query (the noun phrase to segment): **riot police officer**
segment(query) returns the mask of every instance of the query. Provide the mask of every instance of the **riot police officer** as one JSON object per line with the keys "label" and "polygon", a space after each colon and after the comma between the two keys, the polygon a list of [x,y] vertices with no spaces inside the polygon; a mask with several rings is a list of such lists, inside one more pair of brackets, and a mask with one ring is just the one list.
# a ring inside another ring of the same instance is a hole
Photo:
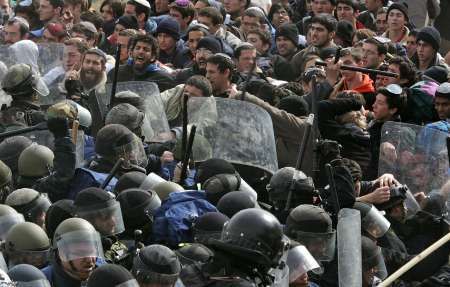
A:
{"label": "riot police officer", "polygon": [[47,197],[40,193],[32,189],[26,188],[22,188],[14,191],[6,198],[5,204],[10,206],[23,215],[26,221],[32,222],[37,224],[42,227],[44,227],[46,213],[51,204]]}

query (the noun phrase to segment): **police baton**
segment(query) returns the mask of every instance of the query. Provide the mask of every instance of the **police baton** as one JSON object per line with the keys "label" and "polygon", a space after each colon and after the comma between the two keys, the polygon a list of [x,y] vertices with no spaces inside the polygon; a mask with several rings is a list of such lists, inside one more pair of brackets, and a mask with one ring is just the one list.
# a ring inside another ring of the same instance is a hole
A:
{"label": "police baton", "polygon": [[39,130],[46,130],[48,129],[47,122],[41,122],[33,126],[21,129],[14,130],[5,132],[4,133],[0,133],[0,140],[2,140],[9,137],[14,136],[20,135],[25,133],[34,131]]}
{"label": "police baton", "polygon": [[184,88],[183,86],[182,95],[183,102],[182,109],[182,134],[181,153],[182,159],[184,159],[187,150],[188,132],[188,113],[187,109],[189,97],[187,97],[189,96],[184,94]]}
{"label": "police baton", "polygon": [[124,161],[124,159],[123,158],[119,158],[113,167],[105,180],[102,184],[100,188],[103,189],[107,188],[106,187],[115,175]]}
{"label": "police baton", "polygon": [[120,64],[120,60],[121,44],[118,44],[116,49],[115,60],[115,66],[114,70],[112,86],[111,90],[111,94],[110,98],[109,107],[111,107],[114,105],[115,99],[115,95],[117,87],[118,73],[119,68]]}
{"label": "police baton", "polygon": [[327,163],[325,166],[327,176],[332,199],[335,202],[334,209],[336,216],[338,215],[340,208],[339,200],[338,198],[335,180],[334,177],[334,167],[330,165],[332,164]]}
{"label": "police baton", "polygon": [[[385,76],[394,78],[398,78],[399,76],[398,74],[391,72],[374,69],[365,68],[354,66],[345,65],[341,65],[340,68],[342,70],[346,70],[350,71],[361,72],[367,74],[372,74]],[[326,62],[320,60],[316,60],[315,64],[319,66],[327,66]]]}
{"label": "police baton", "polygon": [[186,153],[183,160],[181,174],[179,183],[182,185],[187,176],[187,170],[189,161],[192,151],[193,143],[195,136],[196,131],[196,127],[194,124],[191,128],[189,135],[189,139],[188,144],[186,149]]}

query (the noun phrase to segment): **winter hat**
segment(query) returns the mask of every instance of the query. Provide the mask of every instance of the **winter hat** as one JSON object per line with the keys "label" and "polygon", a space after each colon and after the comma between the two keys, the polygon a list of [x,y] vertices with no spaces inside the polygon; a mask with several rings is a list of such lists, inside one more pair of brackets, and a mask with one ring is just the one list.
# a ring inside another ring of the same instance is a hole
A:
{"label": "winter hat", "polygon": [[126,282],[130,284],[125,285],[130,287],[134,286],[138,287],[139,285],[128,270],[123,267],[119,265],[113,264],[105,264],[100,266],[93,271],[89,278],[87,282],[87,287],[117,286],[118,286]]}
{"label": "winter hat", "polygon": [[202,184],[208,179],[218,174],[234,174],[236,171],[233,165],[227,161],[223,159],[216,158],[212,158],[207,160],[200,165],[197,170],[196,177],[196,183],[200,183]]}
{"label": "winter hat", "polygon": [[396,9],[400,11],[404,14],[404,16],[407,22],[409,22],[408,8],[408,4],[404,2],[396,2],[392,4],[388,7],[388,8],[387,12],[386,17],[387,18],[391,10]]}
{"label": "winter hat", "polygon": [[309,106],[307,102],[305,101],[303,97],[295,95],[291,95],[281,99],[278,108],[296,116],[307,116],[309,112]]}
{"label": "winter hat", "polygon": [[350,22],[343,20],[338,22],[336,30],[336,36],[337,36],[342,39],[346,46],[352,46],[353,34],[354,36],[355,30],[353,26]]}
{"label": "winter hat", "polygon": [[60,223],[66,219],[73,217],[74,207],[73,200],[65,199],[57,201],[52,204],[47,211],[45,219],[45,225],[46,231],[49,237],[49,238],[53,238],[54,232]]}
{"label": "winter hat", "polygon": [[136,171],[131,171],[133,172],[128,172],[122,175],[118,180],[114,188],[114,193],[117,194],[126,189],[132,188],[136,188],[140,187],[142,183],[143,183],[147,176],[144,173]]}
{"label": "winter hat", "polygon": [[131,188],[121,192],[117,197],[117,201],[119,201],[121,208],[126,229],[133,230],[141,227],[151,220],[152,221],[156,210],[161,206],[161,201],[158,195],[153,191],[145,191],[141,189],[135,188]]}
{"label": "winter hat", "polygon": [[202,243],[206,242],[210,238],[216,238],[216,239],[220,238],[222,230],[224,225],[229,219],[227,216],[220,212],[208,212],[198,217],[193,226],[194,242],[198,242]]}
{"label": "winter hat", "polygon": [[194,243],[183,246],[175,251],[182,265],[189,265],[197,263],[207,263],[213,258],[214,254],[211,250],[202,244]]}
{"label": "winter hat", "polygon": [[75,199],[74,203],[76,211],[82,209],[91,208],[100,204],[108,206],[115,202],[114,197],[108,192],[102,189],[95,187],[90,187],[85,189],[84,189],[78,193]]}
{"label": "winter hat", "polygon": [[171,17],[167,17],[158,24],[156,31],[156,36],[160,33],[165,33],[169,35],[175,39],[177,42],[180,38],[180,26],[178,22],[172,18]]}
{"label": "winter hat", "polygon": [[437,29],[432,26],[428,26],[421,29],[417,36],[416,41],[417,42],[421,40],[425,42],[430,44],[434,49],[434,50],[438,51],[440,48],[441,41],[441,37],[440,33]]}
{"label": "winter hat", "polygon": [[431,67],[424,71],[423,76],[422,74],[422,79],[426,80],[430,80],[440,84],[444,83],[448,81],[448,71],[445,67],[438,65]]}
{"label": "winter hat", "polygon": [[120,17],[119,17],[115,24],[119,24],[125,27],[125,29],[131,29],[138,30],[139,28],[137,18],[133,15],[124,15]]}
{"label": "winter hat", "polygon": [[296,25],[294,24],[287,23],[280,26],[278,30],[276,31],[275,38],[276,39],[281,36],[283,36],[287,38],[296,46],[298,46],[298,38],[299,32]]}
{"label": "winter hat", "polygon": [[217,205],[217,209],[224,214],[230,218],[239,211],[250,208],[257,208],[258,206],[256,201],[252,195],[248,192],[242,191],[234,191],[224,195],[219,201]]}
{"label": "winter hat", "polygon": [[221,44],[218,39],[212,36],[206,36],[199,40],[197,47],[197,50],[201,48],[202,48],[206,49],[210,51],[214,54],[219,53],[223,53]]}

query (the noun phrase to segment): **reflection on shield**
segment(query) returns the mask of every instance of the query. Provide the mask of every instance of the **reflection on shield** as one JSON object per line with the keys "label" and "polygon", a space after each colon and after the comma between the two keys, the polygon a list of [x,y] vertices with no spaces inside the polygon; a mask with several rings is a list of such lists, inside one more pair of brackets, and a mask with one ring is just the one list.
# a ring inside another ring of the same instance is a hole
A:
{"label": "reflection on shield", "polygon": [[196,137],[198,135],[202,137],[203,146],[197,148],[198,154],[194,156],[194,161],[201,162],[213,157],[224,159],[236,165],[255,168],[268,173],[273,174],[278,168],[273,127],[270,115],[263,109],[253,104],[245,102],[227,99],[209,97],[207,98],[189,98],[188,107],[189,126],[196,125],[197,129]]}

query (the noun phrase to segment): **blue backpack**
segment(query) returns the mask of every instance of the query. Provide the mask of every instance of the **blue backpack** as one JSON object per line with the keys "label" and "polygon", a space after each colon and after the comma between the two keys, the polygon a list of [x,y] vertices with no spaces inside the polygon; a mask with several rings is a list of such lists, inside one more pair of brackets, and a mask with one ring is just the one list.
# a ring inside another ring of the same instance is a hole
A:
{"label": "blue backpack", "polygon": [[193,238],[191,229],[193,224],[198,217],[208,212],[217,212],[216,207],[207,201],[206,198],[205,192],[199,191],[187,191],[185,192],[172,192],[167,199],[163,201],[162,205],[159,207],[154,216],[153,229],[153,240],[158,243],[166,244],[170,246],[176,246],[180,243],[187,242],[192,242]]}

